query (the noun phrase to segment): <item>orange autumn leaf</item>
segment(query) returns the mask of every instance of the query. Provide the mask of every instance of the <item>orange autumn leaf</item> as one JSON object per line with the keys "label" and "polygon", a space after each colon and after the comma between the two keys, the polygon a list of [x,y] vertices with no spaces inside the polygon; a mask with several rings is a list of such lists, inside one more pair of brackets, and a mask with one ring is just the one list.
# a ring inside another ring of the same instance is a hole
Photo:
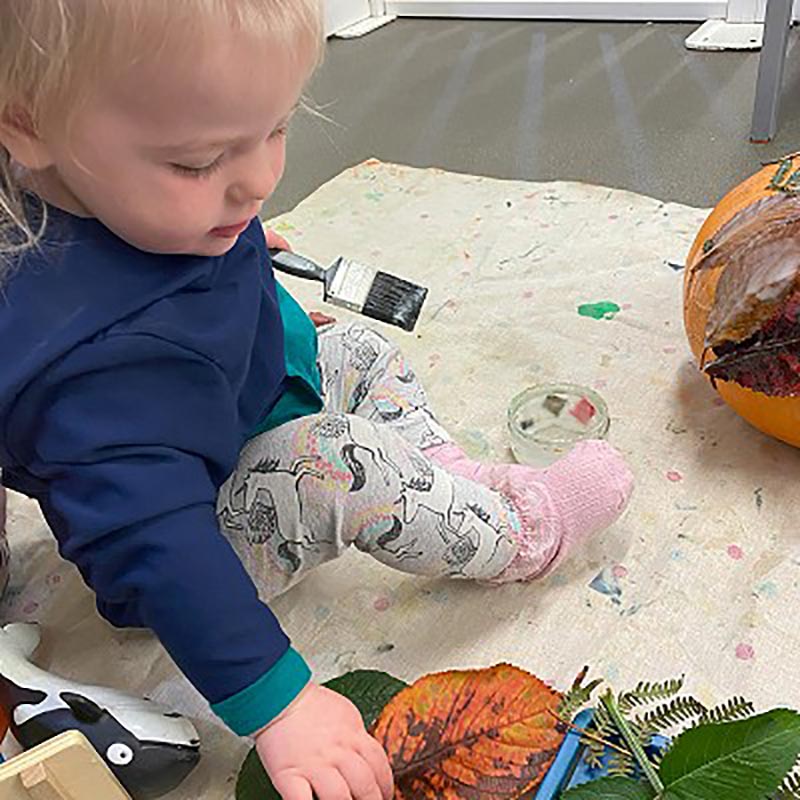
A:
{"label": "orange autumn leaf", "polygon": [[532,675],[511,665],[500,665],[489,669],[474,671],[455,671],[427,676],[399,693],[387,705],[373,728],[373,734],[388,753],[395,777],[395,800],[501,800],[520,797],[540,785],[565,735],[555,715],[562,696]]}

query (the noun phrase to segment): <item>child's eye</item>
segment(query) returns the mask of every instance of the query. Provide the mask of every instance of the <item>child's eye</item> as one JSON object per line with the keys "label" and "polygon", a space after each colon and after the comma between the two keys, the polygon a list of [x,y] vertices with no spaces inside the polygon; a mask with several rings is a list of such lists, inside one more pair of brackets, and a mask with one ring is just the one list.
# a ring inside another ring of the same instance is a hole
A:
{"label": "child's eye", "polygon": [[203,178],[208,177],[218,170],[221,164],[222,157],[219,157],[209,164],[197,167],[193,166],[188,166],[176,163],[169,164],[171,168],[180,174],[195,178]]}

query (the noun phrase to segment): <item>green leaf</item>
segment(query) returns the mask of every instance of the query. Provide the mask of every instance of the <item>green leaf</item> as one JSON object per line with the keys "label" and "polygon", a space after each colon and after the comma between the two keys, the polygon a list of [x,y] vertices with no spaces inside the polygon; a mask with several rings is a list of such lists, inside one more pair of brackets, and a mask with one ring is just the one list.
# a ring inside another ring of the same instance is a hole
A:
{"label": "green leaf", "polygon": [[238,776],[235,793],[236,800],[281,800],[280,796],[274,788],[261,764],[257,752],[254,748],[248,755]]}
{"label": "green leaf", "polygon": [[370,728],[391,699],[403,689],[407,687],[406,683],[380,671],[358,670],[334,679],[325,684],[330,689],[350,699],[360,711],[366,727]]}
{"label": "green leaf", "polygon": [[734,797],[738,800],[760,800],[776,791],[797,760],[800,749],[800,714],[784,709],[778,709],[746,720],[716,725],[704,725],[688,730],[680,736],[662,762],[659,774],[665,785],[664,800],[716,800],[721,797]]}
{"label": "green leaf", "polygon": [[561,795],[561,800],[651,800],[656,796],[654,791],[649,785],[627,778],[615,777],[596,780],[568,790]]}
{"label": "green leaf", "polygon": [[[351,700],[361,713],[367,728],[371,727],[385,706],[398,692],[408,685],[384,672],[365,670],[358,670],[329,681],[325,686]],[[236,786],[236,800],[281,800],[280,796],[274,788],[262,766],[257,753],[254,748],[248,755],[239,774]]]}

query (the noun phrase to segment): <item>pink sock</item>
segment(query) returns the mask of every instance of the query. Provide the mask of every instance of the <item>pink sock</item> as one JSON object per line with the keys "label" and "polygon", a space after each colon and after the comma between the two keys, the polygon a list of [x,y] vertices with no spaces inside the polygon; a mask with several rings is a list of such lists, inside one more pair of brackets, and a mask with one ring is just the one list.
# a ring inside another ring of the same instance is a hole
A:
{"label": "pink sock", "polygon": [[592,535],[610,526],[626,508],[633,488],[633,477],[621,455],[605,441],[586,441],[576,445],[570,453],[545,470],[517,464],[484,464],[471,460],[457,445],[450,443],[426,449],[425,455],[451,473],[476,481],[497,490],[510,500],[521,520],[522,530],[519,536],[517,553],[511,564],[497,577],[496,582],[524,581],[543,576],[555,569],[573,548]]}

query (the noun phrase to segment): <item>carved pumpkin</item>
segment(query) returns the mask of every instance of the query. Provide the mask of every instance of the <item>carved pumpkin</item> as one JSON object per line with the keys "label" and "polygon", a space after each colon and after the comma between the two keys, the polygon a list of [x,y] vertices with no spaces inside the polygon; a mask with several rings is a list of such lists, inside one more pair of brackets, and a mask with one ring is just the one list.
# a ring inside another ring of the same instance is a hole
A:
{"label": "carved pumpkin", "polygon": [[684,284],[684,311],[686,331],[693,354],[726,403],[745,420],[767,434],[800,448],[800,153],[767,166],[728,193],[715,208],[698,233],[687,260]]}

